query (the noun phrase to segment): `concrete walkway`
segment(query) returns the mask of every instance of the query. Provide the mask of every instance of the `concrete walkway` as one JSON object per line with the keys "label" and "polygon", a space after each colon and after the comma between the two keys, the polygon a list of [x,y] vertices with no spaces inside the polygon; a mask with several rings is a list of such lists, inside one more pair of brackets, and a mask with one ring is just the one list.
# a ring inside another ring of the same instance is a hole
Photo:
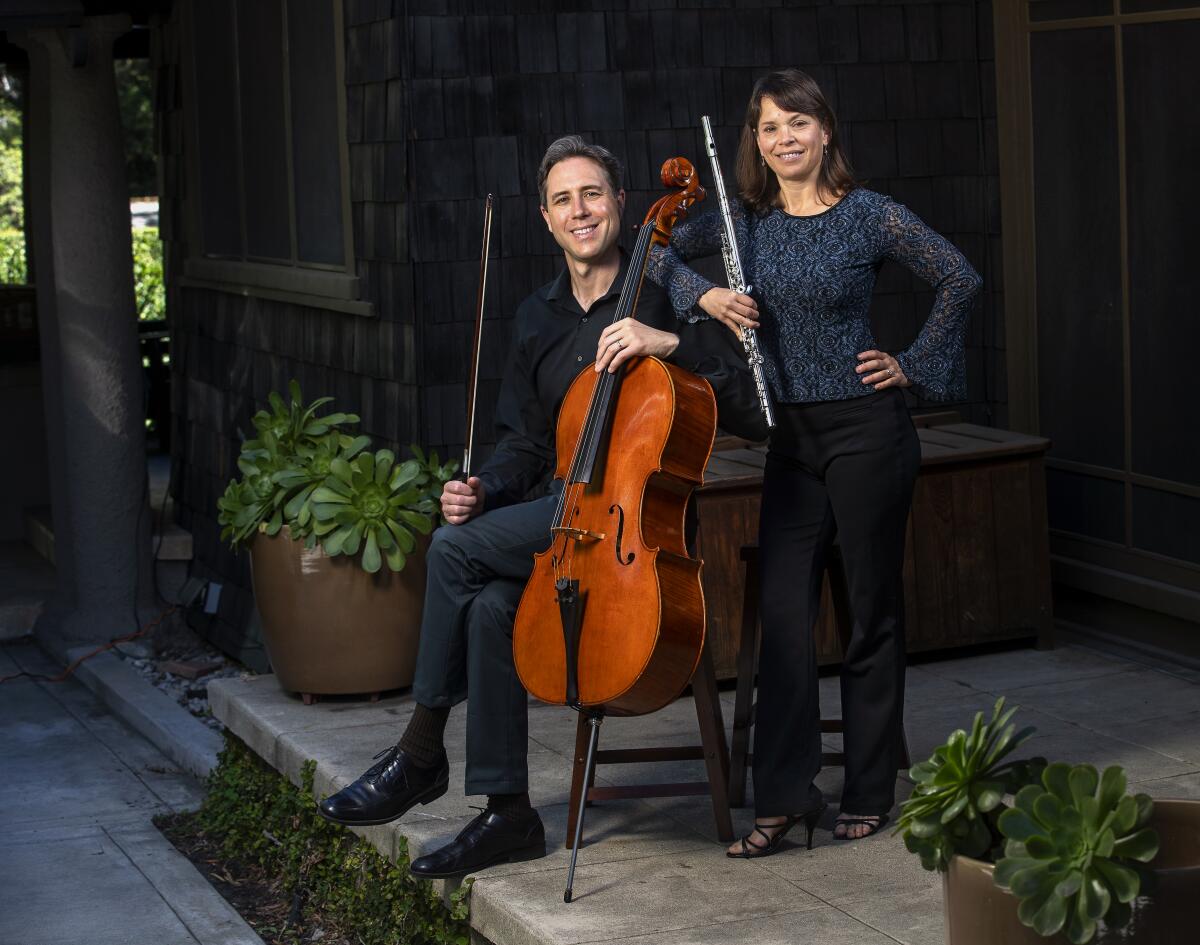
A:
{"label": "concrete walkway", "polygon": [[[812,853],[797,846],[757,862],[729,861],[717,842],[708,798],[609,802],[590,808],[572,905],[561,902],[568,853],[563,849],[575,716],[562,708],[530,705],[530,790],[554,845],[544,860],[494,868],[479,874],[471,891],[471,925],[476,935],[499,945],[570,945],[600,941],[613,945],[678,945],[720,942],[935,945],[942,942],[941,885],[890,831],[857,843],[837,843],[831,838],[832,809],[819,830]],[[914,759],[923,759],[956,727],[968,727],[976,710],[989,711],[1000,693],[1023,707],[1017,718],[1039,730],[1022,752],[1061,761],[1124,765],[1134,788],[1159,797],[1200,797],[1200,673],[1130,662],[1080,647],[1066,646],[1046,653],[1028,649],[912,666],[908,676],[906,728]],[[297,783],[304,760],[317,760],[316,789],[321,796],[340,788],[364,770],[374,753],[396,741],[413,707],[406,695],[378,702],[337,700],[306,707],[267,677],[213,682],[209,690],[213,712],[265,759]],[[461,706],[451,714],[446,740],[452,768],[450,793],[395,824],[361,831],[386,855],[393,857],[403,837],[413,858],[447,842],[475,813],[462,795],[464,714]],[[650,717],[605,721],[600,744],[609,748],[695,743],[695,714],[689,699]],[[597,781],[612,783],[688,780],[704,777],[699,762],[648,766],[605,766]],[[823,714],[839,715],[837,679],[821,680]],[[841,769],[824,771],[820,784],[835,808],[841,780]],[[752,823],[750,810],[735,811],[735,829],[745,832]],[[726,725],[732,717],[732,693],[722,694]],[[906,797],[911,786],[900,778],[898,796]]]}
{"label": "concrete walkway", "polygon": [[[20,678],[0,686],[0,942],[27,945],[259,945],[261,939],[150,822],[155,814],[194,808],[203,796],[200,783],[182,772],[148,742],[115,718],[76,680],[51,685]],[[20,671],[53,676],[61,670],[31,642],[0,645],[0,677]]]}

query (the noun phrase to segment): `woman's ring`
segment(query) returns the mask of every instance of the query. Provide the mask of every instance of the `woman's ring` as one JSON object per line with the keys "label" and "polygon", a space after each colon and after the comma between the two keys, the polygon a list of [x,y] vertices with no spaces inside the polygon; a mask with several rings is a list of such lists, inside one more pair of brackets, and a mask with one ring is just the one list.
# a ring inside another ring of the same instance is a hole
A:
{"label": "woman's ring", "polygon": [[895,372],[893,368],[887,367],[884,372],[890,377],[894,376]]}

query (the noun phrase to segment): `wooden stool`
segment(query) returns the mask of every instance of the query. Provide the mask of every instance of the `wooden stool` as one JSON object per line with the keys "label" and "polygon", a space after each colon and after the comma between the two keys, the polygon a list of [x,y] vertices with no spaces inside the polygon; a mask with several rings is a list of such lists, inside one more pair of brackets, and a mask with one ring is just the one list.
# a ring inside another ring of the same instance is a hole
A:
{"label": "wooden stool", "polygon": [[[594,770],[587,786],[586,802],[612,799],[711,795],[718,836],[723,843],[734,840],[728,792],[729,778],[729,758],[712,657],[706,642],[691,684],[699,725],[701,745],[623,749],[596,750],[596,765],[685,760],[705,760],[707,781],[616,786],[594,786]],[[581,711],[578,715],[577,732],[565,846],[571,848],[580,807],[589,738],[588,716]]]}
{"label": "wooden stool", "polygon": [[[758,614],[759,586],[758,545],[743,545],[739,554],[745,566],[741,635],[738,648],[735,704],[730,761],[729,803],[734,807],[745,807],[747,769],[752,764],[753,754],[749,751],[750,729],[754,723],[755,707],[753,695],[756,680],[760,629]],[[827,573],[835,621],[843,655],[849,647],[853,622],[842,559],[835,545],[828,557]],[[899,751],[899,770],[910,768],[910,761],[906,738],[901,727]],[[821,719],[820,726],[821,733],[843,733],[842,719]],[[822,766],[840,766],[844,764],[844,752],[822,752]]]}

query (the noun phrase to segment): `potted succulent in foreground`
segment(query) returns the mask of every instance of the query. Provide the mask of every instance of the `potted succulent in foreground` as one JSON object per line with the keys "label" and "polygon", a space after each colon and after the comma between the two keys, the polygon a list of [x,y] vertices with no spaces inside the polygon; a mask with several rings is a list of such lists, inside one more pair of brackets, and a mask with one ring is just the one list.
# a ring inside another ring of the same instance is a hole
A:
{"label": "potted succulent in foreground", "polygon": [[1126,777],[1120,766],[1108,767],[1101,775],[1090,765],[1047,764],[1044,759],[1006,760],[1035,730],[1030,727],[1017,732],[1000,698],[988,723],[979,712],[969,733],[958,729],[928,760],[910,769],[916,787],[903,806],[898,827],[909,850],[919,855],[925,868],[943,872],[947,945],[1024,945],[1132,942],[1164,945],[1190,940],[1194,905],[1200,895],[1200,801],[1152,800],[1145,794],[1128,795]]}
{"label": "potted succulent in foreground", "polygon": [[223,537],[250,548],[254,591],[272,667],[282,688],[301,693],[307,703],[320,694],[380,692],[412,683],[425,579],[423,550],[439,514],[438,495],[458,464],[440,465],[436,453],[426,457],[419,447],[411,447],[413,457],[400,462],[391,450],[368,451],[369,438],[348,433],[359,417],[343,413],[317,414],[332,398],[321,398],[306,406],[294,379],[289,386],[290,403],[272,391],[268,407],[252,418],[258,436],[244,443],[238,461],[241,477],[231,482],[218,504]]}

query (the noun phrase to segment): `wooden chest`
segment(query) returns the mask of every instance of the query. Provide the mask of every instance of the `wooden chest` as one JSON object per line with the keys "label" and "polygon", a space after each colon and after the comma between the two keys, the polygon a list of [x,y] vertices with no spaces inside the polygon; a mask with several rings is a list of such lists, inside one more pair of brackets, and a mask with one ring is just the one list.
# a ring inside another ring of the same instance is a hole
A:
{"label": "wooden chest", "polygon": [[[1043,459],[1048,439],[954,421],[953,413],[930,416],[952,421],[932,424],[915,417],[923,454],[909,522],[904,571],[908,652],[916,652],[1034,636],[1042,647],[1051,645],[1052,615]],[[720,440],[707,467],[705,485],[696,492],[699,521],[697,545],[703,568],[710,640],[718,678],[733,678],[740,633],[744,569],[739,556],[741,545],[756,543],[765,448],[740,441]],[[818,651],[821,663],[838,663],[842,657],[825,583],[817,629]]]}

